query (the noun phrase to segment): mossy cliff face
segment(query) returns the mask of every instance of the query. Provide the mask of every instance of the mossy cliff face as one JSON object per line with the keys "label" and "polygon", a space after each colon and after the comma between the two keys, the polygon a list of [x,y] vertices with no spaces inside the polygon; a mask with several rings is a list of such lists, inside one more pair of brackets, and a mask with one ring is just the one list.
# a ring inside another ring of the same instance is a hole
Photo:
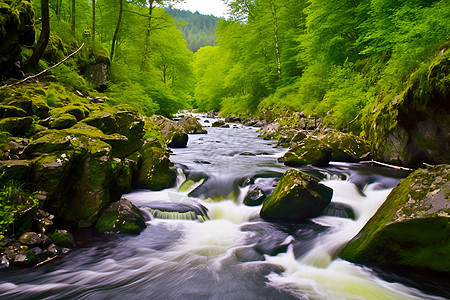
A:
{"label": "mossy cliff face", "polygon": [[[102,103],[94,103],[92,99],[80,97],[68,92],[61,86],[46,82],[41,84],[30,84],[0,91],[0,130],[0,147],[3,151],[0,161],[0,170],[10,178],[24,184],[39,195],[39,207],[55,215],[55,220],[71,226],[86,227],[94,225],[105,209],[112,203],[118,201],[123,193],[128,192],[133,186],[158,190],[168,187],[175,181],[176,173],[170,168],[174,165],[170,162],[165,144],[155,139],[149,139],[146,143],[144,137],[159,136],[159,132],[144,128],[144,118],[131,107],[125,105],[112,107]],[[55,98],[55,91],[59,92]]]}
{"label": "mossy cliff face", "polygon": [[450,129],[450,51],[443,49],[435,58],[426,69],[420,69],[412,75],[404,92],[391,99],[382,92],[372,111],[366,118],[364,122],[363,134],[367,140],[371,142],[371,148],[376,159],[390,163],[414,167],[418,167],[424,162],[432,164],[450,163],[450,137],[448,133]]}
{"label": "mossy cliff face", "polygon": [[21,45],[28,46],[32,46],[35,40],[34,21],[34,11],[30,2],[25,0],[14,1],[8,0],[0,1],[0,79],[12,77],[21,78],[23,75],[21,68],[22,57],[21,59]]}
{"label": "mossy cliff face", "polygon": [[365,264],[369,263],[384,266],[420,269],[450,273],[450,165],[441,165],[417,170],[405,179],[391,192],[386,201],[356,237],[347,245],[341,254],[341,257],[352,262]]}

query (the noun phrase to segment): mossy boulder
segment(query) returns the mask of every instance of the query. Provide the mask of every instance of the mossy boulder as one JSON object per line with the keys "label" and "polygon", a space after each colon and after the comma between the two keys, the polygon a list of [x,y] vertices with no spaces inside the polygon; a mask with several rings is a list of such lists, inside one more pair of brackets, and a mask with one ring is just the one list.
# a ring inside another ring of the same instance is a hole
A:
{"label": "mossy boulder", "polygon": [[18,107],[7,105],[0,105],[0,118],[15,117],[22,117],[26,116],[26,112],[22,109]]}
{"label": "mossy boulder", "polygon": [[332,150],[332,160],[342,162],[356,162],[369,157],[370,153],[370,149],[368,144],[363,140],[351,133],[345,133],[335,130],[330,130],[319,136],[319,139],[328,145],[329,145]]}
{"label": "mossy boulder", "polygon": [[146,228],[145,221],[139,209],[128,200],[123,198],[118,201],[111,204],[104,212],[97,222],[95,226],[98,231],[103,232],[115,232],[129,234],[138,234]]}
{"label": "mossy boulder", "polygon": [[75,117],[77,121],[80,121],[84,119],[89,116],[90,112],[87,106],[83,105],[68,105],[61,107],[57,108],[53,108],[50,112],[51,115],[57,117],[64,115],[69,114]]}
{"label": "mossy boulder", "polygon": [[65,129],[69,128],[73,126],[77,123],[77,118],[71,114],[64,114],[53,120],[50,124],[50,128],[53,129]]}
{"label": "mossy boulder", "polygon": [[87,118],[83,120],[83,122],[89,125],[97,128],[101,130],[103,133],[108,134],[112,134],[117,132],[117,124],[115,119],[114,118],[113,113],[106,111],[93,111],[95,112],[91,112],[90,116]]}
{"label": "mossy boulder", "polygon": [[450,129],[450,103],[448,99],[450,92],[450,51],[443,49],[428,66],[424,65],[411,75],[404,91],[395,97],[387,91],[380,93],[371,113],[366,115],[363,121],[363,135],[371,144],[371,149],[376,159],[382,161],[398,165],[403,165],[413,167],[421,167],[423,162],[430,164],[450,163],[450,137],[448,133]]}
{"label": "mossy boulder", "polygon": [[67,132],[56,130],[49,130],[38,133],[32,136],[29,143],[22,153],[27,157],[36,157],[48,153],[52,153],[57,151],[72,150],[73,148],[71,141],[74,138],[66,133]]}
{"label": "mossy boulder", "polygon": [[184,115],[178,122],[179,125],[183,127],[187,134],[206,134],[207,132],[195,117],[191,115]]}
{"label": "mossy boulder", "polygon": [[53,242],[55,244],[62,247],[71,247],[75,246],[75,242],[74,238],[72,234],[66,230],[55,230],[55,232],[49,235],[49,236]]}
{"label": "mossy boulder", "polygon": [[307,219],[319,216],[329,204],[333,194],[333,190],[320,183],[310,176],[294,169],[290,169],[283,175],[271,196],[264,202],[259,215],[264,219],[272,221],[295,223],[303,222]]}
{"label": "mossy boulder", "polygon": [[170,160],[165,150],[156,139],[151,139],[146,141],[142,148],[138,152],[131,156],[131,158],[138,162],[137,174],[134,177],[133,183],[136,188],[142,188],[154,190],[161,190],[169,187],[174,184],[176,177],[176,172],[170,168],[174,165]]}
{"label": "mossy boulder", "polygon": [[149,119],[154,125],[161,133],[163,137],[164,141],[169,147],[176,148],[183,148],[187,146],[188,136],[184,128],[177,123],[178,122],[173,121],[161,116],[153,116]]}
{"label": "mossy boulder", "polygon": [[9,117],[11,118],[6,118],[0,119],[0,131],[3,131],[8,132],[15,136],[24,136],[33,132],[33,125],[34,121],[33,118],[29,117]]}
{"label": "mossy boulder", "polygon": [[315,166],[326,166],[331,161],[332,157],[332,150],[329,145],[319,139],[311,137],[302,140],[295,148],[291,149],[283,156],[282,160],[285,165],[292,166],[301,166],[311,164]]}
{"label": "mossy boulder", "polygon": [[[63,197],[56,194],[61,190],[63,191],[70,186],[66,185],[66,181],[70,180],[75,153],[72,151],[60,151],[62,152],[57,152],[45,154],[35,159],[31,173],[31,181],[39,190],[44,191],[51,197],[57,198],[58,201],[50,204],[58,205],[59,201],[64,202],[69,195]],[[46,203],[42,203],[42,205],[46,205]]]}
{"label": "mossy boulder", "polygon": [[423,169],[416,170],[400,183],[389,195],[384,203],[355,238],[342,250],[341,257],[352,262],[364,264],[376,264],[382,266],[450,273],[450,165],[440,165]]}
{"label": "mossy boulder", "polygon": [[31,97],[27,96],[23,96],[19,93],[18,95],[9,98],[3,101],[6,105],[10,106],[14,106],[20,108],[26,112],[28,116],[34,115],[41,119],[47,118],[49,115],[50,108],[40,97],[34,96]]}
{"label": "mossy boulder", "polygon": [[3,182],[5,180],[14,180],[20,182],[27,182],[29,178],[34,162],[33,160],[7,160],[3,161],[0,161],[0,174],[4,174],[0,178],[0,182]]}

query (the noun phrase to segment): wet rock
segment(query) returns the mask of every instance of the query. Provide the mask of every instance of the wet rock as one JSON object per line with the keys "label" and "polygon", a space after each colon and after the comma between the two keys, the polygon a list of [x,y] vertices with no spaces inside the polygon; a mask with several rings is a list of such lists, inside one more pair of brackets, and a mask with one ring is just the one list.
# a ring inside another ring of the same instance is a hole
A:
{"label": "wet rock", "polygon": [[225,121],[225,122],[230,123],[242,123],[242,118],[241,118],[234,116],[230,116],[226,118]]}
{"label": "wet rock", "polygon": [[266,198],[266,195],[263,190],[262,190],[258,187],[257,187],[248,193],[244,199],[243,203],[248,206],[257,206],[262,204]]}
{"label": "wet rock", "polygon": [[387,267],[394,267],[404,269],[410,269],[450,273],[450,243],[449,234],[450,210],[450,165],[440,165],[423,169],[419,169],[411,174],[392,190],[385,202],[360,232],[343,250],[341,257],[352,262],[364,264],[375,264]]}
{"label": "wet rock", "polygon": [[52,257],[63,254],[62,253],[62,248],[57,246],[58,245],[53,244],[49,245],[45,251],[45,253],[48,257]]}
{"label": "wet rock", "polygon": [[273,193],[264,203],[259,215],[264,219],[272,221],[276,221],[298,223],[302,222],[309,218],[313,218],[319,216],[329,204],[332,198],[333,190],[321,184],[310,176],[294,169],[290,169],[283,175]]}
{"label": "wet rock", "polygon": [[183,127],[187,134],[206,134],[207,132],[198,121],[195,117],[190,115],[186,115],[181,118],[178,122],[179,125]]}
{"label": "wet rock", "polygon": [[281,134],[280,131],[281,125],[278,123],[271,123],[259,131],[259,136],[266,140],[272,140],[277,139],[279,138]]}
{"label": "wet rock", "polygon": [[9,117],[11,118],[6,118],[0,119],[0,131],[3,131],[8,132],[14,136],[24,136],[27,134],[31,134],[33,131],[33,122],[34,122],[33,118],[29,117]]}
{"label": "wet rock", "polygon": [[331,202],[327,207],[322,214],[323,215],[327,216],[331,216],[343,218],[346,218],[354,220],[356,219],[355,214],[355,213],[351,207],[343,203]]}
{"label": "wet rock", "polygon": [[133,185],[137,188],[144,188],[154,190],[161,190],[169,187],[174,184],[176,177],[175,171],[171,169],[173,165],[168,156],[164,148],[163,149],[157,140],[151,139],[153,140],[147,140],[142,148],[135,154],[131,158],[138,162],[137,172],[134,176]]}
{"label": "wet rock", "polygon": [[285,165],[292,166],[301,166],[311,164],[315,166],[326,166],[331,161],[332,155],[332,150],[327,144],[320,140],[312,137],[307,137],[309,138],[304,139],[294,148],[290,150],[286,153],[282,159]]}
{"label": "wet rock", "polygon": [[103,232],[116,232],[130,234],[138,234],[146,228],[146,224],[142,215],[138,208],[132,204],[129,200],[123,198],[116,202],[112,203],[105,211],[97,222],[95,226],[98,231]]}
{"label": "wet rock", "polygon": [[161,116],[152,116],[150,119],[154,124],[160,131],[167,145],[172,148],[183,148],[187,146],[188,136],[184,128],[177,123]]}
{"label": "wet rock", "polygon": [[23,244],[31,246],[35,246],[40,244],[44,241],[42,239],[37,233],[33,232],[26,232],[19,237],[19,241]]}
{"label": "wet rock", "polygon": [[218,120],[212,123],[212,127],[221,127],[225,125],[226,125],[225,121],[221,120]]}
{"label": "wet rock", "polygon": [[49,235],[49,236],[53,242],[55,244],[61,247],[71,247],[75,246],[75,241],[71,233],[66,230],[55,230],[55,232]]}

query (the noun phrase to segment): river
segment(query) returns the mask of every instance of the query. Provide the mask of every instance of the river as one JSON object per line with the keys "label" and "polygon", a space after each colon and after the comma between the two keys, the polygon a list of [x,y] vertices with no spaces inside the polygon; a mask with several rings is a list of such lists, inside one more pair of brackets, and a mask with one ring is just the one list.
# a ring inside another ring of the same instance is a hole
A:
{"label": "river", "polygon": [[[179,174],[176,186],[159,192],[138,190],[124,196],[140,208],[146,214],[148,227],[138,236],[111,234],[102,235],[86,230],[76,233],[78,247],[67,254],[66,258],[56,260],[33,269],[13,269],[0,271],[0,299],[381,299],[445,299],[427,293],[443,289],[438,283],[432,289],[418,279],[414,280],[385,271],[371,269],[353,264],[337,258],[342,247],[355,236],[383,202],[391,190],[405,174],[381,168],[333,162],[328,168],[305,167],[301,170],[319,179],[334,190],[332,202],[351,207],[356,216],[355,220],[343,217],[339,210],[298,225],[269,223],[259,218],[260,206],[250,207],[241,204],[247,192],[257,186],[267,193],[272,191],[280,177],[288,168],[276,160],[287,150],[274,147],[275,143],[257,137],[256,128],[231,123],[231,128],[207,128],[208,135],[190,135],[187,149],[174,149],[170,159],[176,163]],[[157,207],[172,207],[180,213],[158,213]],[[214,120],[201,117],[200,121],[207,126]],[[207,215],[201,216],[201,211],[207,209]],[[436,292],[444,297],[446,292]]]}

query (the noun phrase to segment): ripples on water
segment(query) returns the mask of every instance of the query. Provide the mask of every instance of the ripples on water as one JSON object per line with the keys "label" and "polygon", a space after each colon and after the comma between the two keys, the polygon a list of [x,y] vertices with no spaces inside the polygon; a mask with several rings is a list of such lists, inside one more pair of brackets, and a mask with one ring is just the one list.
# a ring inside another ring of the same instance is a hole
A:
{"label": "ripples on water", "polygon": [[[241,204],[247,191],[257,186],[269,194],[287,168],[275,160],[286,150],[274,148],[275,143],[257,138],[256,129],[239,126],[230,129],[208,128],[208,135],[191,135],[187,149],[176,149],[171,158],[181,170],[177,187],[158,192],[136,191],[125,196],[143,210],[171,208],[184,213],[187,206],[199,212],[203,206],[209,211],[206,222],[149,218],[147,228],[138,237],[113,234],[102,235],[84,232],[78,233],[79,247],[70,253],[67,258],[52,262],[35,269],[12,269],[0,272],[0,299],[237,299],[440,299],[401,284],[382,280],[373,271],[336,258],[340,250],[364,225],[404,174],[385,170],[348,164],[335,163],[326,169],[306,168],[301,169],[334,189],[333,202],[351,206],[356,216],[355,220],[330,216],[323,216],[299,225],[268,223],[259,218],[259,207],[248,207]],[[197,183],[181,193],[177,188],[187,179]]]}

